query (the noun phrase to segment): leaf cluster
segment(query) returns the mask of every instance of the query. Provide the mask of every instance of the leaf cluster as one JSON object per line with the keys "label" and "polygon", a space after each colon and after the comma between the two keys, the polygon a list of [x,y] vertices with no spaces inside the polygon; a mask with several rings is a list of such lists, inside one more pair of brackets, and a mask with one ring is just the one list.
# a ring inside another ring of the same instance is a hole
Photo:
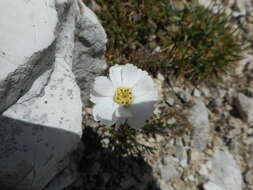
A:
{"label": "leaf cluster", "polygon": [[111,151],[119,155],[133,155],[133,156],[137,155],[137,156],[144,152],[148,153],[152,153],[155,149],[155,147],[148,146],[138,142],[137,138],[136,137],[141,132],[137,130],[130,127],[126,124],[117,127],[103,128],[103,138],[107,138],[108,139],[108,143],[107,148]]}
{"label": "leaf cluster", "polygon": [[96,0],[102,9],[97,13],[106,30],[109,39],[107,55],[108,62],[111,64],[124,64],[129,62],[154,73],[158,71],[168,74],[172,73],[177,76],[181,76],[192,81],[200,81],[209,79],[219,77],[221,73],[227,73],[235,61],[239,59],[243,48],[241,41],[236,34],[236,29],[231,22],[230,16],[226,16],[223,10],[218,10],[214,14],[213,7],[205,8],[201,6],[187,6],[179,10],[173,7],[170,0],[161,0],[157,1],[153,0]]}

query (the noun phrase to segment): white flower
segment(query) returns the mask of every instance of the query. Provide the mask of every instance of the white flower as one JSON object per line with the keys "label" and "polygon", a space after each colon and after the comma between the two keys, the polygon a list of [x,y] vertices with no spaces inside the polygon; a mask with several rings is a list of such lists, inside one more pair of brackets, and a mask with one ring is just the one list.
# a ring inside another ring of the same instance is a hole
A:
{"label": "white flower", "polygon": [[147,119],[149,119],[152,114],[154,109],[153,106],[158,99],[158,94],[153,81],[146,71],[143,71],[135,66],[131,64],[125,65],[116,65],[110,68],[109,73],[109,78],[102,76],[96,78],[91,95],[90,99],[95,105],[93,109],[93,115],[95,120],[100,122],[108,126],[115,124],[118,126],[126,122],[128,123],[130,127],[137,129],[143,127]]}

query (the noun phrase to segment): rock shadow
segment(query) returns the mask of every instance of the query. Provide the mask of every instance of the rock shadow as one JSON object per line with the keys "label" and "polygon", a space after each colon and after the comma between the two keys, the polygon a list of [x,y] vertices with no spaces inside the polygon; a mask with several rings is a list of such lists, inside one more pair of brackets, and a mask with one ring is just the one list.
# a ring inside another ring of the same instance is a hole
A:
{"label": "rock shadow", "polygon": [[[73,162],[72,157],[72,152],[76,149],[80,142],[81,136],[72,132],[64,130],[60,128],[56,128],[47,126],[33,124],[19,120],[12,119],[4,116],[0,116],[0,190],[35,190],[42,189],[50,184],[57,175],[58,175]],[[69,179],[64,178],[64,183],[57,183],[62,185],[66,183],[65,185],[72,182],[70,176]]]}
{"label": "rock shadow", "polygon": [[94,128],[88,127],[86,126],[84,130],[83,137],[83,142],[85,146],[83,156],[81,160],[80,167],[80,172],[82,176],[84,190],[160,190],[160,189],[156,181],[152,175],[152,168],[145,162],[143,158],[139,157],[127,156],[123,156],[117,155],[110,150],[102,146],[100,136],[96,132]]}

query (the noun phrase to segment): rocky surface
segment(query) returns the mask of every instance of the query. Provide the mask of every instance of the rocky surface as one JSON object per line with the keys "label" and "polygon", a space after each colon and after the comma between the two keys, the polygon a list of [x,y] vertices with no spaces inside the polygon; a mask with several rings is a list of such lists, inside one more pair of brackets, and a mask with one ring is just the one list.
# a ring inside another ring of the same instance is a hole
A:
{"label": "rocky surface", "polygon": [[240,92],[236,98],[235,103],[238,110],[242,119],[247,122],[249,123],[253,123],[253,98],[250,98],[241,93]]}
{"label": "rocky surface", "polygon": [[192,146],[198,150],[201,151],[202,151],[207,148],[206,147],[209,135],[209,125],[208,110],[205,105],[201,100],[195,100],[195,104],[194,105],[189,111],[188,116],[187,116],[190,123],[194,129],[193,136],[193,142],[192,140],[193,145]]}
{"label": "rocky surface", "polygon": [[[91,106],[86,106],[84,141],[85,149],[80,168],[81,176],[72,187],[66,188],[66,190],[77,190],[86,189],[90,190],[99,189],[103,190],[112,189],[123,190],[127,189],[136,190],[219,190],[253,190],[253,134],[252,121],[253,75],[253,66],[252,49],[250,49],[241,61],[237,62],[233,72],[218,82],[195,86],[187,82],[173,79],[167,82],[161,74],[157,75],[156,82],[161,99],[155,110],[154,120],[159,119],[164,125],[169,126],[165,134],[149,135],[141,135],[137,137],[143,144],[157,147],[153,154],[143,154],[139,157],[119,155],[115,155],[108,149],[104,140],[100,139],[100,125],[92,120]],[[227,13],[232,15],[240,28],[239,32],[245,36],[248,40],[252,42],[252,0],[231,0],[218,2],[225,8]],[[192,3],[207,6],[213,1],[196,1],[181,1],[186,4]],[[94,9],[100,10],[94,0],[86,0]]]}
{"label": "rocky surface", "polygon": [[208,177],[210,181],[209,183],[204,184],[205,189],[211,189],[212,186],[216,186],[216,188],[223,190],[229,189],[232,190],[241,190],[242,188],[242,175],[240,169],[236,163],[232,155],[226,150],[221,150],[223,151],[216,151],[213,155],[213,157],[211,163],[211,173]]}
{"label": "rocky surface", "polygon": [[[0,95],[1,99],[0,108],[1,115],[0,120],[0,189],[25,190],[29,189],[34,190],[61,190],[72,183],[79,176],[77,170],[77,163],[80,157],[76,149],[81,152],[80,143],[82,132],[82,118],[83,114],[82,107],[81,90],[89,92],[87,86],[78,87],[79,81],[93,80],[95,73],[101,72],[106,68],[102,58],[105,46],[106,36],[95,15],[80,1],[36,1],[28,1],[22,0],[16,3],[8,1],[0,1],[0,12],[1,40],[1,64],[4,69],[0,71]],[[76,73],[77,67],[81,67],[84,72],[90,72],[89,77],[82,73]],[[76,54],[91,57],[94,61],[76,55]],[[97,67],[88,67],[94,63]]]}
{"label": "rocky surface", "polygon": [[1,29],[0,34],[1,38],[0,43],[0,64],[1,68],[0,75],[0,97],[1,101],[0,108],[0,113],[1,113],[16,102],[26,91],[28,91],[34,81],[52,65],[52,55],[54,43],[52,43],[55,39],[56,26],[57,22],[57,13],[54,7],[54,3],[46,3],[43,1],[37,1],[39,2],[32,1],[28,3],[25,1],[19,1],[16,3],[8,1],[1,1],[0,4],[0,23]]}
{"label": "rocky surface", "polygon": [[107,37],[104,30],[95,14],[83,4],[80,4],[80,7],[82,14],[79,15],[75,33],[76,38],[76,42],[74,47],[73,70],[78,84],[80,88],[83,102],[87,102],[90,95],[90,91],[86,89],[91,89],[93,82],[94,77],[100,75],[107,67],[105,60],[104,55],[106,48]]}
{"label": "rocky surface", "polygon": [[[155,110],[154,120],[158,120],[168,127],[164,134],[151,135],[141,134],[137,137],[140,142],[157,148],[152,154],[143,153],[139,158],[132,155],[116,155],[108,148],[106,139],[101,139],[101,128],[92,118],[91,105],[86,104],[90,87],[94,78],[106,69],[104,55],[107,39],[103,28],[94,13],[78,0],[73,1],[65,0],[50,1],[26,0],[15,3],[6,0],[0,3],[0,23],[1,29],[0,34],[7,37],[0,40],[0,61],[7,70],[0,71],[0,95],[1,99],[0,108],[1,115],[0,120],[0,189],[67,190],[148,190],[253,190],[253,129],[252,125],[253,71],[253,61],[252,50],[247,51],[243,60],[239,61],[236,65],[234,73],[223,78],[221,82],[194,86],[186,81],[174,80],[166,81],[160,73],[155,80],[161,99]],[[252,42],[253,27],[252,16],[252,0],[229,0],[220,2],[226,9],[226,13],[231,13],[240,27],[239,32]],[[20,15],[19,19],[27,19],[23,24],[6,25],[7,21],[13,23],[17,18],[15,14]],[[8,39],[8,35],[20,36],[22,32],[27,30],[27,36]],[[83,123],[84,129],[81,128],[82,112],[82,104],[86,105]],[[18,10],[11,16],[6,18],[4,15],[14,9]],[[96,3],[92,0],[90,4],[95,9],[99,9]],[[207,6],[210,1],[199,1],[200,4]],[[81,136],[84,146],[80,146],[77,151]],[[27,49],[23,48],[23,43],[27,43]],[[9,30],[8,26],[14,26],[13,30]],[[80,165],[76,164],[81,157]],[[191,1],[181,1],[187,3]]]}

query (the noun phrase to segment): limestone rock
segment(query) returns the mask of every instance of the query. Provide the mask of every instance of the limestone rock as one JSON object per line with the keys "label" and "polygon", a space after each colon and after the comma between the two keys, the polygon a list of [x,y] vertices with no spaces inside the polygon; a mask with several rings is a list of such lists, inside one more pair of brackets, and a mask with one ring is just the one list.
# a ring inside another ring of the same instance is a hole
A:
{"label": "limestone rock", "polygon": [[223,189],[214,183],[210,182],[206,183],[204,186],[204,190],[225,190]]}
{"label": "limestone rock", "polygon": [[253,5],[252,1],[248,0],[236,0],[235,4],[239,10],[243,15],[246,15],[247,12],[251,12],[253,10],[252,5]]}
{"label": "limestone rock", "polygon": [[78,84],[81,90],[82,99],[85,104],[89,98],[90,91],[86,89],[91,89],[95,77],[99,76],[107,67],[104,55],[106,48],[107,39],[106,34],[103,28],[95,14],[88,8],[84,4],[80,4],[81,13],[78,18],[77,28],[75,33],[77,41],[76,41],[74,49],[73,68],[74,73]]}
{"label": "limestone rock", "polygon": [[182,141],[177,139],[176,144],[176,151],[175,155],[178,159],[180,162],[181,167],[186,168],[188,165],[188,157],[186,149],[183,145]]}
{"label": "limestone rock", "polygon": [[201,5],[207,8],[211,8],[211,10],[215,13],[216,13],[223,8],[222,5],[221,0],[211,1],[213,0],[198,0],[199,5]]}
{"label": "limestone rock", "polygon": [[160,181],[159,184],[159,189],[164,190],[174,190],[174,188],[172,188],[170,184],[165,183],[164,181]]}
{"label": "limestone rock", "polygon": [[243,120],[249,123],[253,123],[253,98],[250,98],[241,93],[239,93],[235,100],[235,105],[237,108]]}
{"label": "limestone rock", "polygon": [[215,189],[220,190],[228,190],[226,189],[233,190],[241,190],[242,188],[242,177],[241,172],[239,167],[236,163],[233,157],[228,151],[227,149],[224,150],[215,152],[212,159],[212,172],[209,178],[210,182],[204,185],[205,189],[208,190]]}
{"label": "limestone rock", "polygon": [[198,0],[198,3],[203,6],[206,7],[210,7],[208,6],[212,5],[213,1],[212,3],[212,0]]}
{"label": "limestone rock", "polygon": [[245,179],[248,184],[253,185],[253,170],[251,169],[249,169],[245,175]]}
{"label": "limestone rock", "polygon": [[247,54],[245,55],[244,55],[243,59],[239,61],[238,60],[237,66],[235,70],[235,74],[239,75],[243,75],[245,71],[245,70],[249,70],[252,69],[253,63],[253,56],[251,54]]}
{"label": "limestone rock", "polygon": [[[7,190],[52,190],[61,190],[73,182],[77,176],[74,150],[79,146],[82,133],[82,107],[81,92],[76,80],[83,81],[92,80],[94,74],[107,66],[102,58],[105,49],[106,37],[102,27],[96,19],[95,15],[78,0],[59,0],[55,1],[33,0],[22,0],[15,2],[4,0],[0,2],[0,21],[1,33],[0,46],[6,53],[0,56],[0,64],[4,64],[4,70],[0,71],[0,95],[1,99],[0,106],[0,147],[0,188]],[[83,69],[85,74],[76,72],[72,70],[72,64],[76,68]],[[82,90],[89,93],[88,86],[82,86]],[[10,11],[10,8],[17,11]],[[12,22],[9,26],[7,22]]]}
{"label": "limestone rock", "polygon": [[179,163],[178,159],[175,158],[169,155],[164,158],[164,163],[161,167],[160,165],[160,171],[161,179],[165,181],[169,180],[179,175],[178,171],[177,170],[178,165]]}
{"label": "limestone rock", "polygon": [[187,118],[190,123],[193,127],[194,128],[193,141],[193,147],[200,151],[203,151],[206,147],[208,138],[209,130],[209,125],[208,110],[205,105],[201,100],[197,99],[195,99],[195,103],[191,109],[189,110],[187,114]]}
{"label": "limestone rock", "polygon": [[180,88],[176,87],[173,88],[173,89],[176,94],[181,100],[182,101],[185,103],[190,101],[191,99],[191,95],[186,91]]}
{"label": "limestone rock", "polygon": [[52,65],[53,42],[55,39],[55,33],[56,25],[58,20],[53,1],[49,1],[37,0],[29,0],[31,1],[21,0],[16,2],[12,1],[2,0],[0,3],[0,28],[1,26],[0,35],[0,64],[1,68],[0,73],[0,97],[1,101],[0,108],[0,113],[1,113],[16,102],[24,93],[28,91],[34,81]]}
{"label": "limestone rock", "polygon": [[212,168],[212,163],[213,162],[209,161],[208,162],[200,166],[200,168],[198,172],[200,175],[208,179],[210,175],[210,171]]}

